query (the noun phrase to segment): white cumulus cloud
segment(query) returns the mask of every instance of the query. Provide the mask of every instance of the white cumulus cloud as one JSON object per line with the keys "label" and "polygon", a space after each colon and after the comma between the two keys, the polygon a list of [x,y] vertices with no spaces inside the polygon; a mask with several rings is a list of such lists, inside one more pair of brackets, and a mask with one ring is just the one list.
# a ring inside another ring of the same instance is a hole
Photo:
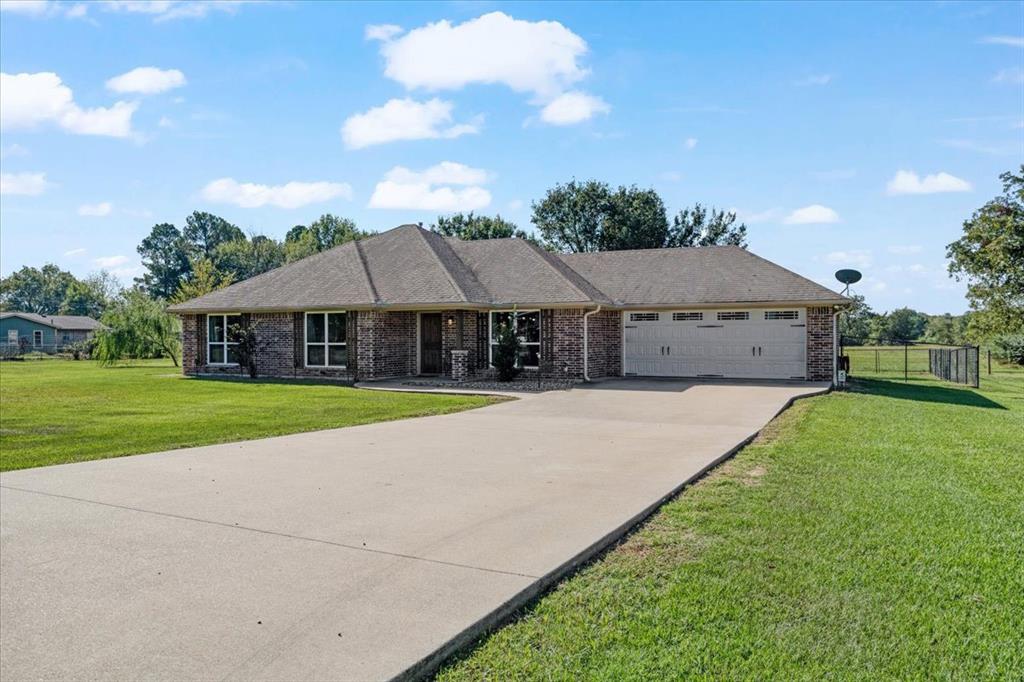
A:
{"label": "white cumulus cloud", "polygon": [[826,224],[839,222],[839,216],[836,211],[828,207],[818,204],[813,204],[793,211],[782,221],[786,224],[791,224],[795,225],[804,224]]}
{"label": "white cumulus cloud", "polygon": [[40,73],[0,74],[0,127],[5,130],[22,129],[32,129],[45,122],[51,122],[68,132],[76,134],[127,137],[132,134],[131,119],[138,106],[136,102],[118,102],[107,108],[84,109],[75,103],[71,89],[64,85],[58,75],[49,71]]}
{"label": "white cumulus cloud", "polygon": [[569,91],[556,97],[542,108],[540,116],[542,121],[554,125],[572,125],[589,119],[597,114],[610,112],[610,106],[600,98],[580,91]]}
{"label": "white cumulus cloud", "polygon": [[47,0],[20,0],[16,1],[6,0],[0,0],[0,11],[32,16],[43,16],[51,10],[51,3]]}
{"label": "white cumulus cloud", "polygon": [[102,202],[95,204],[84,204],[78,207],[78,214],[82,216],[100,217],[109,215],[112,211],[112,204],[109,202]]}
{"label": "white cumulus cloud", "polygon": [[129,262],[130,259],[126,256],[122,255],[115,255],[113,256],[108,256],[95,258],[93,262],[100,268],[115,268],[124,265]]}
{"label": "white cumulus cloud", "polygon": [[1024,37],[1020,36],[1002,35],[996,35],[992,36],[986,36],[980,41],[983,43],[1009,46],[1011,47],[1024,48]]}
{"label": "white cumulus cloud", "polygon": [[37,196],[43,193],[49,185],[45,178],[45,173],[24,172],[20,173],[0,173],[0,195],[14,195]]}
{"label": "white cumulus cloud", "polygon": [[698,138],[690,137],[684,140],[684,145],[686,149],[691,150],[695,148],[698,143]]}
{"label": "white cumulus cloud", "polygon": [[518,92],[527,92],[551,99],[588,74],[579,62],[588,50],[586,42],[559,22],[517,20],[501,12],[492,12],[456,25],[444,20],[411,30],[400,37],[384,42],[380,50],[385,59],[385,75],[410,89],[455,90],[470,84],[503,84]]}
{"label": "white cumulus cloud", "polygon": [[352,115],[343,124],[341,131],[346,148],[357,149],[379,144],[402,140],[452,138],[479,132],[478,122],[452,124],[453,103],[435,98],[422,103],[406,98],[390,100],[382,106],[369,109],[364,113]]}
{"label": "white cumulus cloud", "polygon": [[924,176],[923,178],[913,171],[901,170],[887,183],[887,194],[892,195],[917,194],[928,194],[954,192],[966,192],[972,190],[972,185],[966,181],[944,172]]}
{"label": "white cumulus cloud", "polygon": [[252,183],[240,183],[232,178],[221,178],[210,182],[201,190],[201,195],[205,200],[217,203],[231,204],[244,208],[256,208],[268,205],[288,209],[324,202],[338,197],[350,200],[352,196],[352,187],[346,183],[338,183],[322,181],[314,182],[302,182],[294,181],[281,185],[272,186]]}
{"label": "white cumulus cloud", "polygon": [[187,83],[184,73],[179,70],[173,69],[164,70],[154,67],[138,67],[125,73],[107,80],[106,86],[109,90],[119,93],[155,94],[183,86]]}
{"label": "white cumulus cloud", "polygon": [[200,19],[215,11],[234,13],[243,5],[252,3],[257,0],[104,0],[101,6],[106,11],[151,15],[156,23],[175,19],[191,18]]}
{"label": "white cumulus cloud", "polygon": [[485,170],[471,167],[458,163],[446,161],[421,171],[414,171],[401,166],[393,167],[376,186],[369,203],[369,208],[417,210],[448,212],[476,210],[488,206],[491,201],[491,193],[479,185],[490,181],[490,175]]}

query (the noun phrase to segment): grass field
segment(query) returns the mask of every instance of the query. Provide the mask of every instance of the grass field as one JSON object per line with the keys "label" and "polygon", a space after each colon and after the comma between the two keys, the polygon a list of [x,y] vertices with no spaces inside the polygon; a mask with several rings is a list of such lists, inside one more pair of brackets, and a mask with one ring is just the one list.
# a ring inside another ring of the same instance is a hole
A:
{"label": "grass field", "polygon": [[861,379],[846,391],[801,401],[771,424],[754,444],[671,502],[625,542],[562,584],[439,676],[443,681],[527,679],[559,680],[798,679],[1024,679],[1024,372],[1010,370],[982,379],[981,389],[973,390],[922,378],[904,382]]}
{"label": "grass field", "polygon": [[169,362],[157,361],[107,368],[88,361],[44,360],[0,363],[0,471],[140,453],[457,411],[489,404],[493,399],[484,397],[381,392],[324,384],[265,381],[184,378]]}

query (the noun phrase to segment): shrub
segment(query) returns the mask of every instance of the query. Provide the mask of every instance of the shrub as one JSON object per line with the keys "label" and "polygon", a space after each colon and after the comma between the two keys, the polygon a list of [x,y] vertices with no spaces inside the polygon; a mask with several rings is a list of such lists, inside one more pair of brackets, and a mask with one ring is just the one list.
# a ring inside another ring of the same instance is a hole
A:
{"label": "shrub", "polygon": [[1003,334],[994,338],[992,342],[997,356],[1002,359],[1020,365],[1024,365],[1024,334]]}
{"label": "shrub", "polygon": [[517,363],[521,348],[519,338],[515,332],[511,323],[504,323],[499,326],[495,340],[496,346],[494,350],[492,361],[497,373],[498,381],[510,381],[518,375],[519,371]]}

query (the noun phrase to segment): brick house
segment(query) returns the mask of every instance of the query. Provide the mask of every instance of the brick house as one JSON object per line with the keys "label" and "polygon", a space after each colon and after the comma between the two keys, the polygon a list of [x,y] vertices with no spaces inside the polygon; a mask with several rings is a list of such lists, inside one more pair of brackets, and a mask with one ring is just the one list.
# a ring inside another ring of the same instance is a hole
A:
{"label": "brick house", "polygon": [[488,374],[495,331],[502,322],[514,325],[522,343],[520,362],[524,372],[574,381],[623,375],[831,380],[833,376],[835,313],[847,298],[740,248],[727,246],[554,255],[523,239],[463,241],[406,224],[362,241],[351,242],[169,308],[183,320],[183,372],[192,375],[241,373],[229,331],[235,325],[255,325],[261,346],[257,363],[260,376],[365,380],[416,375],[437,375],[460,379]]}

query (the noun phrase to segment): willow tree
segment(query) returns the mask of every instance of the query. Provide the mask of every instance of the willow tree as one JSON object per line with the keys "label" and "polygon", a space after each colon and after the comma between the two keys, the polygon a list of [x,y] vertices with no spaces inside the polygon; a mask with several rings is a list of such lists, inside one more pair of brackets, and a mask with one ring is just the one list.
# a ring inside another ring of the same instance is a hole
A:
{"label": "willow tree", "polygon": [[92,355],[105,367],[126,359],[136,359],[170,357],[175,366],[179,366],[179,358],[181,350],[180,323],[176,317],[167,313],[163,302],[148,298],[143,292],[133,290],[126,293],[106,311],[101,319],[104,327],[95,334],[96,344]]}

